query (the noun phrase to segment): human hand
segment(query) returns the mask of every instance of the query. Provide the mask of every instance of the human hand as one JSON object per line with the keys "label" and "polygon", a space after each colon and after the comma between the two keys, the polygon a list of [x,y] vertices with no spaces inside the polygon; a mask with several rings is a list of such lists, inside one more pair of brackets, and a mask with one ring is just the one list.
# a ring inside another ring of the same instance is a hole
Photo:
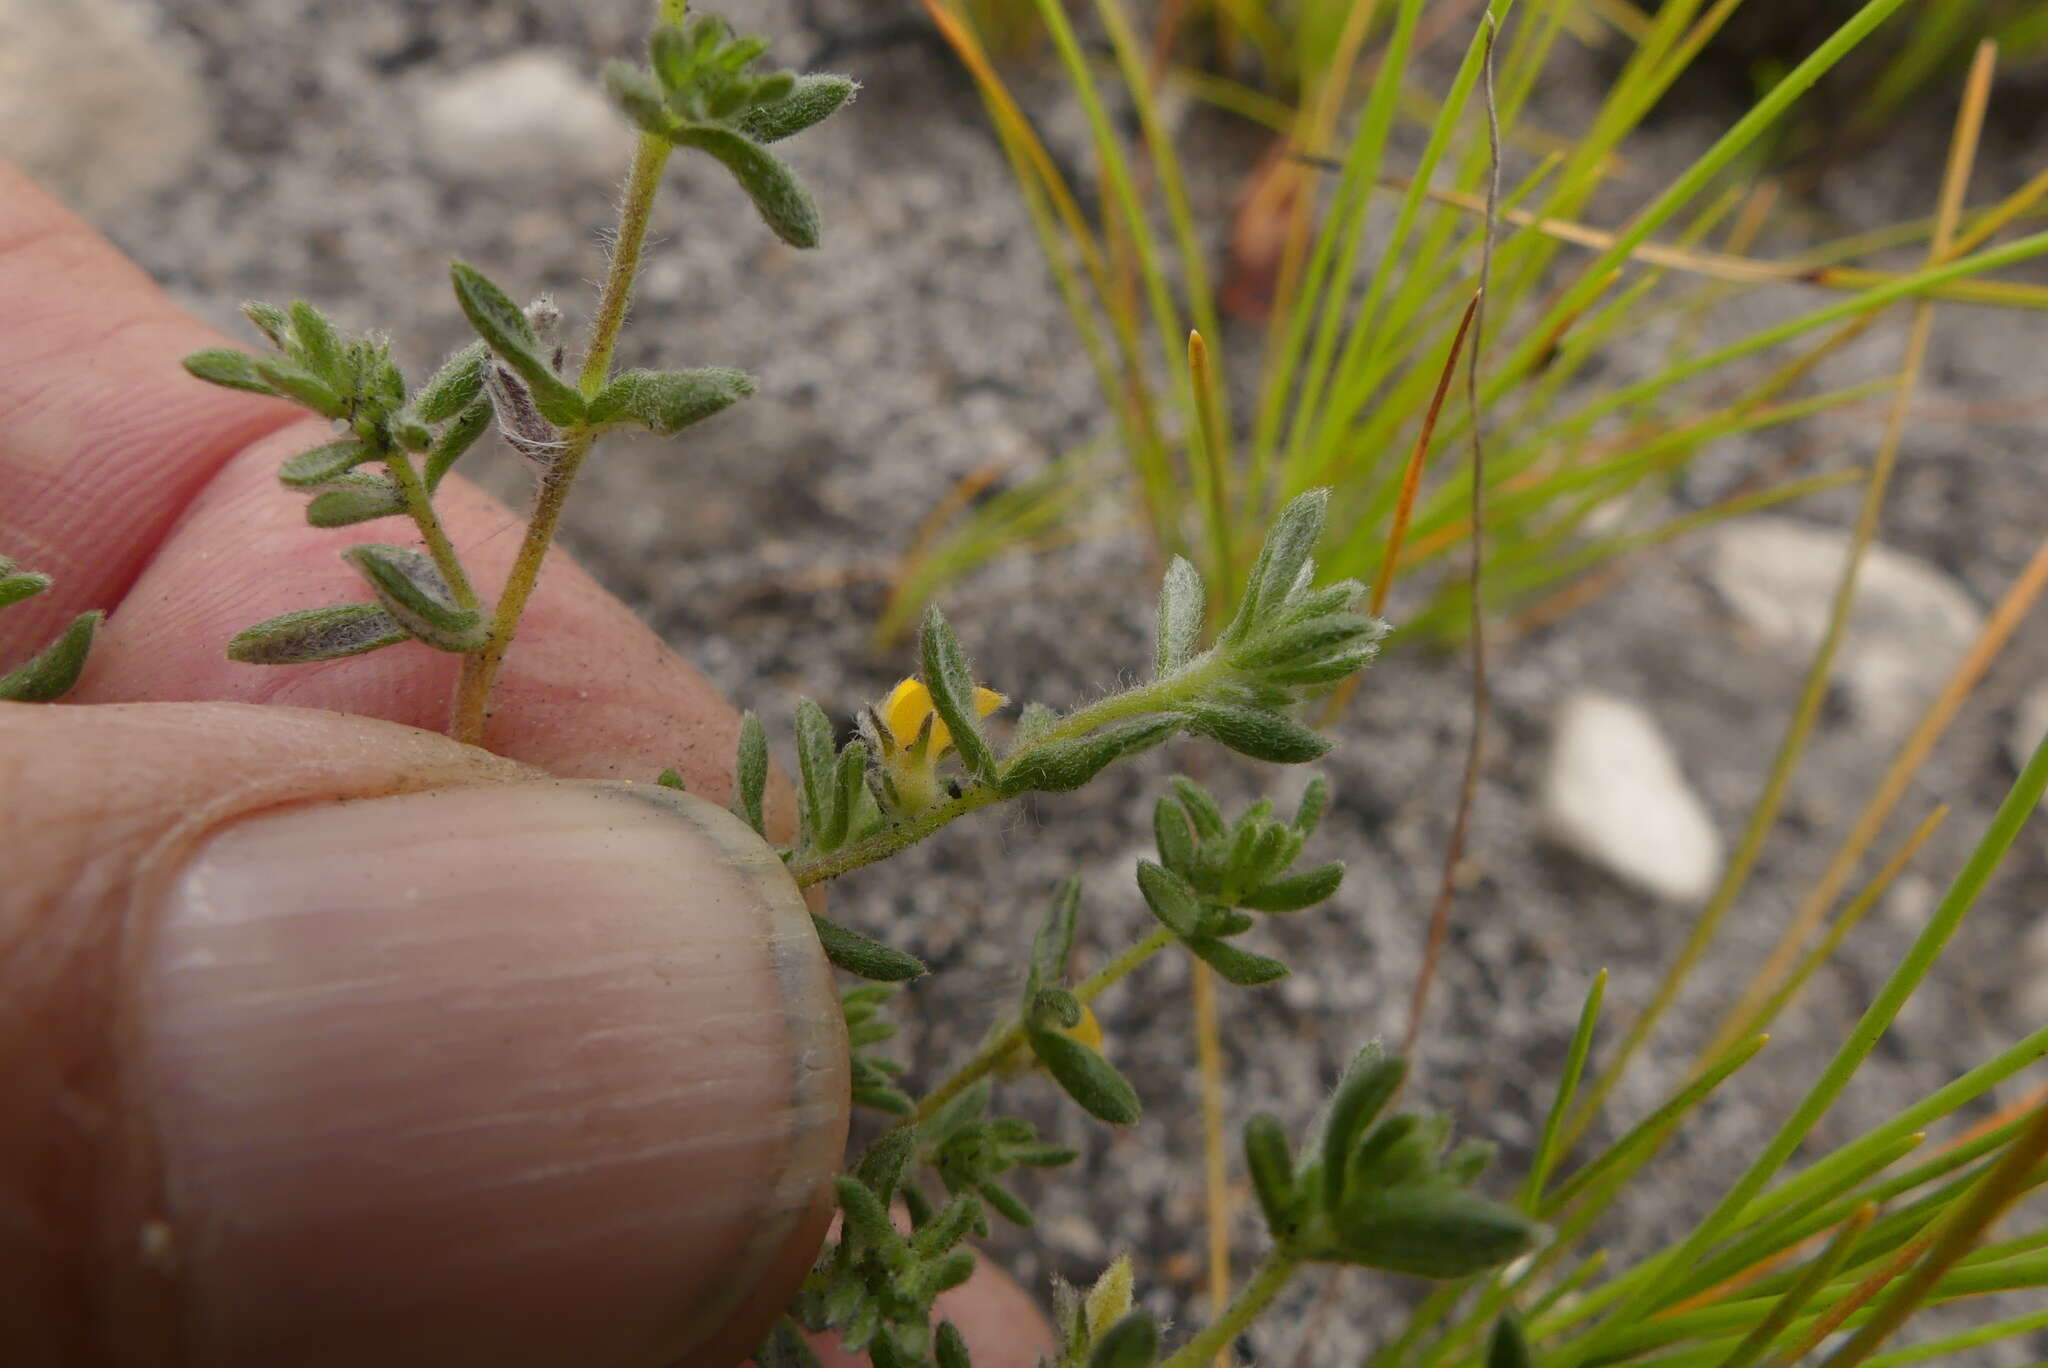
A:
{"label": "human hand", "polygon": [[[361,597],[337,551],[352,537],[308,528],[274,483],[280,460],[329,436],[278,402],[192,383],[177,358],[220,341],[15,170],[0,169],[0,550],[56,578],[53,591],[0,617],[0,661],[19,658],[83,608],[112,609],[80,687],[63,706],[0,705],[0,1338],[8,1364],[729,1365],[759,1341],[821,1242],[847,1125],[846,1046],[833,982],[794,887],[767,849],[722,811],[664,790],[569,781],[646,779],[673,765],[694,794],[723,797],[738,719],[708,684],[563,555],[552,556],[496,695],[487,755],[439,736],[457,661],[412,644],[340,662],[267,670],[229,663],[221,646],[242,625],[287,610]],[[481,583],[497,583],[512,551],[507,510],[452,478],[437,503]],[[958,1320],[1013,1294],[970,1285]],[[1012,1304],[1031,1332],[1005,1338],[1028,1363],[1044,1333]],[[787,784],[771,790],[771,820],[790,822]]]}

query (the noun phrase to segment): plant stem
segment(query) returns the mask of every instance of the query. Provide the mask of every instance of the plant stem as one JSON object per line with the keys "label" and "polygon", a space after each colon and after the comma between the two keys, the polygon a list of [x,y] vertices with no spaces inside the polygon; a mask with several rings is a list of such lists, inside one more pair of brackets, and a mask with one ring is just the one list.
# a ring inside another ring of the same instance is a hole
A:
{"label": "plant stem", "polygon": [[790,863],[789,870],[799,887],[808,887],[888,857],[929,836],[952,821],[998,800],[1001,795],[992,787],[978,783],[965,788],[960,797],[927,808],[911,818],[834,851]]}
{"label": "plant stem", "polygon": [[457,607],[480,610],[481,604],[448,536],[409,452],[396,449],[385,453],[383,460],[405,503],[407,511],[415,523],[429,554],[454,597]]}
{"label": "plant stem", "polygon": [[[788,866],[799,887],[808,887],[889,857],[932,834],[954,820],[1000,800],[1004,796],[993,786],[976,782],[963,788],[959,797],[932,806],[906,820],[832,852],[793,862]],[[1103,699],[1066,716],[1030,745],[1012,754],[1005,763],[1013,764],[1040,745],[1077,738],[1109,723],[1131,717],[1172,711],[1187,695],[1200,695],[1227,665],[1214,654],[1201,657],[1173,675]]]}
{"label": "plant stem", "polygon": [[[914,1114],[906,1124],[917,1124],[927,1119],[958,1094],[997,1068],[1005,1057],[1024,1043],[1025,1035],[1021,1020],[996,1033],[970,1060],[921,1100]],[[1130,946],[1074,988],[1076,998],[1086,1004],[1154,955],[1173,943],[1173,935],[1162,927]]]}
{"label": "plant stem", "polygon": [[1220,1316],[1161,1364],[1158,1368],[1201,1368],[1234,1341],[1263,1311],[1299,1268],[1301,1261],[1281,1248],[1270,1253],[1250,1280]]}
{"label": "plant stem", "polygon": [[[564,434],[564,449],[545,477],[511,571],[498,602],[488,643],[465,663],[456,698],[451,734],[464,743],[482,745],[491,693],[558,526],[570,488],[598,433],[595,427],[581,423]],[[628,310],[660,178],[672,149],[667,140],[642,134],[623,201],[611,262],[593,322],[578,383],[586,397],[594,396],[607,380],[618,337]]]}

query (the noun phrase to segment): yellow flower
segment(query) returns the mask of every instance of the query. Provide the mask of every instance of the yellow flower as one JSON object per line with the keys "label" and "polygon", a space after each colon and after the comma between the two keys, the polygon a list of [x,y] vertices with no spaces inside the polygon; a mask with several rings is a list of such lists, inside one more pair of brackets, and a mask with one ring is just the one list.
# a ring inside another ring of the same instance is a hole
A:
{"label": "yellow flower", "polygon": [[1103,1032],[1099,1021],[1089,1006],[1083,1003],[1081,1018],[1073,1027],[1063,1028],[1065,1033],[1077,1041],[1099,1052],[1103,1042]]}
{"label": "yellow flower", "polygon": [[[897,746],[907,748],[914,743],[927,718],[931,718],[929,754],[935,757],[953,745],[950,731],[944,721],[934,716],[933,700],[928,687],[914,676],[902,680],[891,692],[880,708],[881,721]],[[1003,695],[984,687],[974,689],[974,707],[978,716],[986,716],[1008,701]]]}

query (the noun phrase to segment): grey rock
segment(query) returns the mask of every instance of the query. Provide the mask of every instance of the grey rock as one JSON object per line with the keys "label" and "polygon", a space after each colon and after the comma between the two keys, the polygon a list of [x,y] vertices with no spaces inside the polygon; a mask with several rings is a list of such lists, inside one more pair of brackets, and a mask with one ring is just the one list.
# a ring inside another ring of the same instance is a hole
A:
{"label": "grey rock", "polygon": [[435,168],[451,177],[478,180],[613,178],[632,147],[628,126],[580,63],[557,51],[536,49],[514,53],[470,69],[424,93],[419,110],[421,146]]}
{"label": "grey rock", "polygon": [[125,0],[0,0],[0,150],[83,214],[101,222],[187,175],[212,124],[187,46],[151,30],[142,11]]}
{"label": "grey rock", "polygon": [[[1927,562],[1874,542],[1861,567],[1856,602],[1835,668],[1857,715],[1877,733],[1893,736],[1907,728],[1934,694],[1982,627],[1983,616],[1976,601],[1955,579]],[[1847,531],[1776,517],[1751,517],[1727,524],[1713,536],[1709,573],[1714,588],[1744,624],[1767,642],[1793,655],[1807,655],[1820,644],[1851,537]]]}
{"label": "grey rock", "polygon": [[1674,750],[1650,714],[1632,702],[1591,689],[1570,696],[1559,710],[1541,791],[1540,818],[1545,832],[1559,844],[1640,889],[1675,902],[1698,903],[1711,891],[1722,863],[1721,839],[1706,809],[1681,772]]}

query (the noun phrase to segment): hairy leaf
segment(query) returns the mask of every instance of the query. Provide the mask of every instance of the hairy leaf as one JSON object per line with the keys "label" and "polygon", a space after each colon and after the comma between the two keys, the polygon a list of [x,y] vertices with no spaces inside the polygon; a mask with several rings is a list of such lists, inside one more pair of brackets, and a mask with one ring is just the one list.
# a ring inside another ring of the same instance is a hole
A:
{"label": "hairy leaf", "polygon": [[1128,1081],[1100,1054],[1071,1036],[1055,1030],[1029,1029],[1026,1034],[1031,1050],[1064,1091],[1090,1114],[1112,1125],[1128,1125],[1136,1123],[1141,1111],[1138,1098]]}
{"label": "hairy leaf", "polygon": [[408,632],[378,603],[336,605],[287,613],[243,629],[228,642],[227,657],[240,663],[264,665],[294,664],[347,657],[368,652],[408,639]]}
{"label": "hairy leaf", "polygon": [[478,650],[488,638],[488,627],[478,609],[457,607],[450,590],[431,558],[410,548],[378,544],[364,544],[349,548],[342,555],[364,578],[385,610],[413,637],[434,648],[455,654]]}
{"label": "hairy leaf", "polygon": [[1159,596],[1156,634],[1155,675],[1164,676],[1180,669],[1192,658],[1198,648],[1205,610],[1204,587],[1198,571],[1184,558],[1175,555],[1168,566]]}
{"label": "hairy leaf", "polygon": [[1191,731],[1211,737],[1234,751],[1268,763],[1293,764],[1317,759],[1329,750],[1331,741],[1277,712],[1245,707],[1206,705],[1189,709],[1187,725]]}
{"label": "hairy leaf", "polygon": [[975,705],[975,688],[970,664],[952,628],[936,604],[928,609],[920,633],[921,666],[934,709],[946,726],[968,772],[979,781],[994,782],[997,762],[980,729],[980,717]]}
{"label": "hairy leaf", "polygon": [[671,135],[675,144],[700,149],[720,161],[751,198],[762,218],[783,241],[798,248],[816,247],[819,235],[819,217],[815,204],[787,166],[753,139],[731,129],[716,125],[687,125]]}
{"label": "hairy leaf", "polygon": [[845,75],[821,73],[796,76],[788,92],[776,98],[755,104],[740,115],[736,122],[739,131],[757,142],[771,143],[807,129],[833,114],[852,99],[858,89],[857,83]]}
{"label": "hairy leaf", "polygon": [[1081,738],[1040,743],[1012,758],[1000,775],[998,786],[1005,797],[1032,791],[1065,792],[1081,787],[1112,762],[1161,743],[1181,727],[1181,719],[1176,714],[1113,724]]}
{"label": "hairy leaf", "polygon": [[759,834],[765,835],[763,802],[768,771],[768,758],[765,731],[756,715],[749,711],[743,715],[737,749],[735,784],[731,810]]}
{"label": "hairy leaf", "polygon": [[829,960],[841,969],[867,979],[885,982],[901,982],[918,977],[926,972],[926,966],[915,957],[813,914],[814,927]]}
{"label": "hairy leaf", "polygon": [[75,617],[62,633],[33,658],[0,677],[0,700],[18,702],[48,702],[58,700],[73,687],[85,666],[96,631],[105,616],[101,611],[91,611]]}
{"label": "hairy leaf", "polygon": [[756,393],[756,382],[748,373],[727,367],[706,367],[684,371],[629,370],[611,380],[590,404],[589,420],[594,423],[636,423],[659,435],[670,436]]}

